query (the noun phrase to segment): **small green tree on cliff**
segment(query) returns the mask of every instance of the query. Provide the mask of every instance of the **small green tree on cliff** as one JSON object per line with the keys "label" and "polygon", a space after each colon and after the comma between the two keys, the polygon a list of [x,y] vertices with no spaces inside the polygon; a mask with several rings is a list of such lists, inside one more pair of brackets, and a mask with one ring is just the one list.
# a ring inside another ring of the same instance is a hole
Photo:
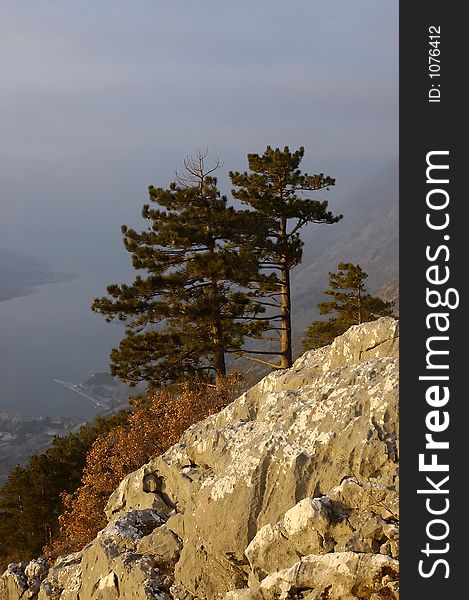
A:
{"label": "small green tree on cliff", "polygon": [[287,146],[282,150],[268,146],[263,155],[247,154],[250,173],[230,172],[231,181],[235,188],[232,192],[233,196],[253,208],[258,219],[258,234],[256,244],[260,254],[260,268],[272,271],[278,275],[263,283],[262,293],[276,301],[278,314],[268,315],[271,320],[280,324],[281,340],[280,359],[280,368],[289,368],[292,364],[292,320],[290,278],[290,271],[302,261],[302,243],[299,231],[309,223],[330,224],[338,222],[343,215],[334,216],[328,209],[328,202],[307,198],[308,193],[330,188],[336,184],[334,179],[323,174],[311,175],[301,173],[299,166],[304,154],[304,147],[291,153]]}
{"label": "small green tree on cliff", "polygon": [[321,315],[332,314],[336,315],[325,321],[315,321],[308,327],[303,343],[304,350],[315,349],[331,343],[335,337],[345,332],[350,326],[374,320],[383,316],[394,316],[392,308],[394,302],[389,302],[366,293],[364,281],[368,276],[359,265],[341,262],[338,266],[337,273],[329,273],[329,283],[330,289],[324,291],[325,295],[332,296],[332,300],[319,303],[318,307]]}
{"label": "small green tree on cliff", "polygon": [[245,216],[227,205],[227,199],[217,190],[217,180],[212,174],[219,165],[209,168],[205,164],[206,154],[198,152],[196,156],[185,160],[185,173],[166,189],[149,186],[150,204],[144,206],[142,215],[150,224],[142,233],[123,226],[124,245],[132,255],[133,267],[145,274],[137,275],[133,284],[111,285],[107,288],[108,296],[93,300],[92,310],[105,316],[108,322],[116,318],[126,323],[127,329],[118,349],[113,349],[111,355],[111,372],[131,385],[143,381],[159,386],[188,375],[214,373],[218,385],[226,374],[225,353],[241,351],[245,337],[256,336],[269,325],[266,320],[254,320],[264,309],[246,287],[258,274],[258,264],[255,256],[243,243],[249,229]]}

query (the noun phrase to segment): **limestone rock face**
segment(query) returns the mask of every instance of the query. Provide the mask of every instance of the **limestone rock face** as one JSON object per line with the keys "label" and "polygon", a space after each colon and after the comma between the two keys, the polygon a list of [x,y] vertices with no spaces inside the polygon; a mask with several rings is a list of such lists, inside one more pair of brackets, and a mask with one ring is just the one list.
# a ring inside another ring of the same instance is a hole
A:
{"label": "limestone rock face", "polygon": [[[386,318],[353,327],[327,347],[302,355],[291,369],[273,372],[222,411],[191,427],[169,451],[125,478],[110,499],[106,510],[110,523],[81,553],[62,559],[52,567],[40,588],[38,599],[91,600],[157,598],[225,600],[289,598],[344,600],[397,598],[398,546],[398,363],[398,321]],[[15,565],[2,577],[0,599],[17,600],[16,590],[31,589],[24,566]]]}

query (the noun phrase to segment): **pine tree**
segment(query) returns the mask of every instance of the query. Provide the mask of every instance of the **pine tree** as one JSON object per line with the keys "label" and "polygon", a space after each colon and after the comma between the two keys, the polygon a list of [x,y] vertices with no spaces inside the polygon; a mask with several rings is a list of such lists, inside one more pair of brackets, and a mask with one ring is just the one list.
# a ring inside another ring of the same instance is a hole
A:
{"label": "pine tree", "polygon": [[216,178],[212,174],[219,164],[210,169],[205,166],[206,153],[185,160],[185,173],[166,189],[149,186],[150,204],[143,206],[142,217],[151,223],[143,232],[138,232],[123,225],[124,245],[132,255],[133,267],[145,274],[137,275],[133,284],[111,285],[107,288],[109,296],[95,299],[91,309],[104,315],[108,322],[116,318],[126,323],[126,333],[118,348],[111,352],[111,372],[130,384],[145,381],[156,386],[176,381],[182,376],[215,373],[217,386],[226,375],[225,353],[241,351],[245,337],[258,335],[267,325],[266,321],[253,319],[265,310],[246,287],[257,277],[258,267],[256,258],[245,243],[250,228],[245,215],[228,206],[226,197],[219,195]]}
{"label": "pine tree", "polygon": [[280,360],[280,368],[289,368],[292,364],[292,323],[290,276],[290,271],[302,261],[302,243],[299,231],[309,223],[330,224],[338,222],[343,215],[334,216],[328,209],[328,202],[309,199],[306,194],[329,188],[335,185],[335,179],[321,174],[314,175],[302,174],[299,166],[304,154],[304,147],[291,153],[287,146],[282,150],[268,146],[263,155],[247,154],[250,173],[230,172],[231,181],[235,188],[232,192],[233,196],[253,208],[258,219],[258,235],[256,244],[260,252],[260,264],[261,268],[278,273],[274,280],[270,279],[270,286],[264,281],[262,289],[264,294],[277,301],[279,313],[268,317],[273,321],[280,322],[281,341]]}
{"label": "pine tree", "polygon": [[357,264],[340,262],[337,273],[329,273],[329,289],[323,292],[334,299],[317,304],[321,315],[332,314],[336,315],[325,321],[314,321],[306,331],[306,336],[303,341],[303,346],[305,350],[318,348],[331,343],[336,336],[343,334],[350,326],[374,320],[383,316],[394,316],[392,308],[393,302],[387,302],[380,298],[366,293],[365,281],[368,276]]}
{"label": "pine tree", "polygon": [[18,562],[32,557],[35,549],[30,547],[27,537],[27,531],[24,526],[24,521],[23,517],[25,509],[24,505],[25,501],[25,495],[29,485],[28,474],[24,468],[17,466],[10,474],[7,479],[0,488],[0,539],[9,542],[1,544],[0,551],[0,567],[2,572],[10,562]]}

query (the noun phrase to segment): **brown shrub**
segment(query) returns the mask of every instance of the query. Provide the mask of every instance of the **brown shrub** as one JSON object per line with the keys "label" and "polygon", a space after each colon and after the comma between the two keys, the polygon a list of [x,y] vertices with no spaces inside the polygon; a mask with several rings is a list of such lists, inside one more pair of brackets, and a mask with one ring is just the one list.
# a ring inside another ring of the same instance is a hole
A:
{"label": "brown shrub", "polygon": [[59,517],[60,529],[60,536],[52,545],[44,550],[53,556],[78,550],[95,537],[98,531],[106,525],[104,509],[109,497],[124,477],[164,451],[177,442],[185,430],[191,425],[219,411],[236,397],[241,392],[241,385],[238,378],[227,379],[226,389],[221,392],[204,384],[195,382],[185,383],[172,390],[161,390],[148,393],[147,399],[133,400],[133,409],[125,423],[116,427],[106,435],[98,438],[88,452],[81,487],[72,494],[62,493],[61,496],[65,512]]}

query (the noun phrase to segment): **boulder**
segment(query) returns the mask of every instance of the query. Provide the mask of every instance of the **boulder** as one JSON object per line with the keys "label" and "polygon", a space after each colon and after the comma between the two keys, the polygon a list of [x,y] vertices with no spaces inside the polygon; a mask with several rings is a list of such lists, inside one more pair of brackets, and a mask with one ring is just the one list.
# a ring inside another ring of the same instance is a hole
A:
{"label": "boulder", "polygon": [[[113,521],[99,533],[96,539],[83,549],[81,561],[81,581],[80,598],[88,598],[92,600],[110,600],[120,597],[144,600],[158,596],[162,600],[169,597],[167,591],[172,583],[163,567],[170,567],[171,573],[178,556],[177,548],[168,541],[168,537],[174,535],[168,531],[166,535],[160,531],[166,518],[160,512],[153,509],[137,510],[131,511],[124,516]],[[153,543],[156,548],[152,551]]]}
{"label": "boulder", "polygon": [[110,522],[108,526],[100,532],[94,541],[86,546],[81,552],[60,559],[50,571],[48,577],[42,581],[38,600],[47,600],[59,598],[63,600],[79,600],[85,598],[92,600],[112,600],[120,597],[144,600],[152,598],[169,599],[168,589],[173,582],[172,573],[179,554],[180,545],[176,536],[166,528],[164,516],[153,509],[138,509]]}
{"label": "boulder", "polygon": [[28,580],[24,571],[27,563],[22,562],[20,563],[13,563],[9,564],[5,572],[0,580],[0,598],[3,600],[18,600],[24,596],[28,587]]}
{"label": "boulder", "polygon": [[81,587],[81,564],[82,552],[77,552],[64,557],[60,557],[49,571],[47,577],[42,582],[38,596],[38,600],[49,600],[59,598],[62,600],[79,600],[79,594]]}
{"label": "boulder", "polygon": [[[162,491],[183,517],[184,540],[180,559],[176,566],[175,579],[193,594],[210,598],[237,586],[240,580],[253,577],[244,551],[262,527],[275,525],[289,509],[305,498],[320,498],[336,488],[345,480],[357,477],[368,506],[372,501],[376,506],[369,514],[381,514],[387,518],[393,518],[381,496],[387,494],[391,510],[396,510],[396,489],[398,446],[397,422],[398,378],[397,357],[384,355],[397,349],[397,323],[390,318],[380,322],[352,329],[327,348],[305,354],[290,370],[271,374],[223,411],[188,430],[179,443],[153,463],[154,472],[162,481]],[[320,540],[308,540],[315,551],[330,552],[330,542],[326,541],[319,550]],[[282,553],[295,554],[297,549],[284,544]],[[379,497],[373,498],[377,482],[385,491],[378,490]]]}
{"label": "boulder", "polygon": [[0,598],[6,600],[33,599],[37,598],[42,580],[47,576],[49,569],[49,562],[43,557],[31,560],[29,563],[22,562],[17,564],[13,563],[9,565],[6,571],[0,580]]}

